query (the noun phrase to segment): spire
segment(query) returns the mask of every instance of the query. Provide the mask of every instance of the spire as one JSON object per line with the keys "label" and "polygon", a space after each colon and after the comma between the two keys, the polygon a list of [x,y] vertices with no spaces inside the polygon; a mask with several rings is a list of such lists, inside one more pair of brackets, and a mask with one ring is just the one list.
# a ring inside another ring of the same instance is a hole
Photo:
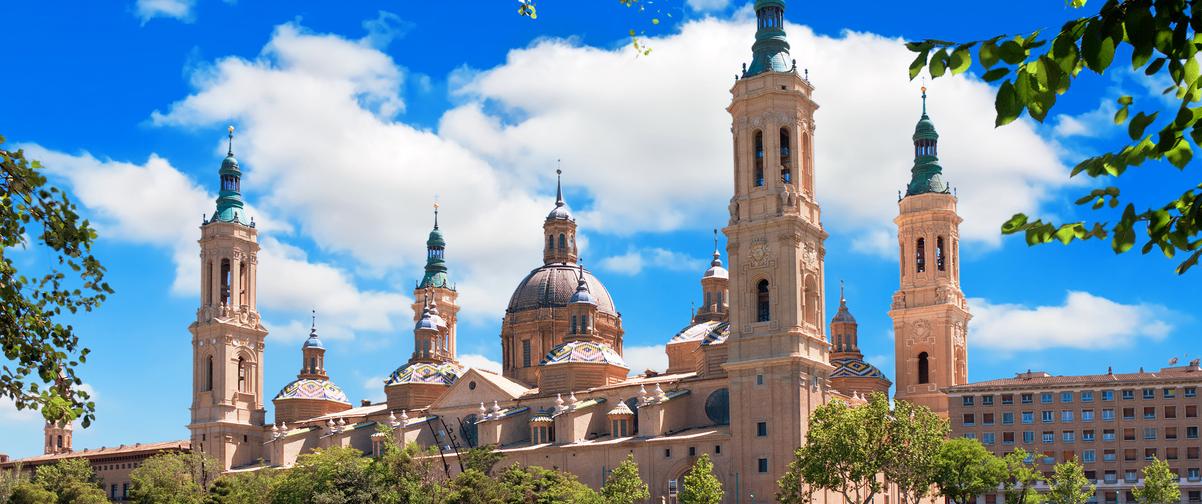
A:
{"label": "spire", "polygon": [[324,346],[320,339],[316,330],[315,319],[315,308],[312,312],[311,330],[308,338],[302,348],[319,348],[324,349]]}
{"label": "spire", "polygon": [[710,265],[716,267],[721,267],[722,263],[719,249],[718,244],[718,232],[716,228],[713,230],[714,236],[714,246],[713,259]]}
{"label": "spire", "polygon": [[747,78],[767,72],[781,72],[796,71],[796,64],[791,62],[789,55],[790,47],[786,39],[785,32],[783,27],[785,4],[785,0],[756,0],[754,7],[756,12],[757,22],[756,40],[752,47],[753,55],[750,66],[745,68],[742,77]]}
{"label": "spire", "polygon": [[219,191],[219,196],[216,202],[216,210],[209,222],[219,221],[224,222],[234,222],[253,227],[253,223],[247,218],[242,197],[240,191],[240,179],[241,173],[239,163],[232,151],[232,141],[235,128],[231,124],[228,128],[228,144],[227,157],[223,160],[219,173],[220,184]]}
{"label": "spire", "polygon": [[418,283],[417,288],[446,288],[454,290],[454,286],[449,281],[448,270],[445,260],[445,250],[446,242],[443,233],[439,228],[438,217],[440,206],[436,198],[433,204],[434,222],[433,227],[427,238],[427,260],[422,280]]}
{"label": "spire", "polygon": [[597,304],[589,289],[583,269],[582,259],[578,264],[578,284],[575,292],[569,302],[572,303],[580,303]]}
{"label": "spire", "polygon": [[937,158],[938,144],[938,134],[926,110],[927,90],[925,85],[921,87],[922,114],[917,124],[912,138],[915,146],[915,161],[912,170],[912,177],[906,191],[906,196],[928,193],[950,193],[950,188],[943,178],[942,169]]}
{"label": "spire", "polygon": [[[557,178],[556,199],[555,206],[547,216],[547,220],[572,220],[572,216],[563,196],[562,187],[562,170],[557,167],[556,172]],[[558,166],[559,160],[556,161]]]}
{"label": "spire", "polygon": [[713,258],[711,262],[711,267],[707,270],[703,276],[703,279],[714,277],[725,279],[729,277],[729,273],[723,266],[718,241],[718,230],[714,228],[714,245]]}
{"label": "spire", "polygon": [[560,165],[561,160],[557,159],[557,168],[556,172],[557,176],[557,190],[556,207],[561,207],[565,205],[562,194],[561,183],[561,177],[562,171]]}
{"label": "spire", "polygon": [[837,312],[831,323],[838,323],[842,322],[855,324],[856,321],[849,310],[846,303],[844,283],[841,279],[840,284],[840,304]]}

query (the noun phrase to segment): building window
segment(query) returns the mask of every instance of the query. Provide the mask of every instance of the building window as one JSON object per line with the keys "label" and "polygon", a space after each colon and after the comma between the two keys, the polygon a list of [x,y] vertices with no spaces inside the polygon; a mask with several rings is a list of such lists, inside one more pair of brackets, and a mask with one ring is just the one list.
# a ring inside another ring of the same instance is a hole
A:
{"label": "building window", "polygon": [[1062,431],[1062,441],[1065,443],[1073,443],[1075,439],[1074,431]]}
{"label": "building window", "polygon": [[1054,420],[1054,412],[1045,410],[1041,412],[1041,419],[1043,423],[1052,423]]}
{"label": "building window", "polygon": [[1082,440],[1085,442],[1093,442],[1095,439],[1095,430],[1084,430],[1082,433]]}
{"label": "building window", "polygon": [[757,374],[756,377],[756,385],[763,385],[764,383],[764,376],[761,374]]}
{"label": "building window", "polygon": [[983,395],[982,398],[982,405],[985,406],[993,406],[994,404],[994,396],[992,395]]}
{"label": "building window", "polygon": [[1173,440],[1177,439],[1177,427],[1173,426],[1165,427],[1165,439]]}
{"label": "building window", "polygon": [[936,251],[936,257],[937,269],[940,271],[945,271],[945,264],[944,241],[943,236],[937,237]]}
{"label": "building window", "polygon": [[770,320],[770,306],[769,283],[767,280],[760,280],[757,285],[757,322],[765,322]]}
{"label": "building window", "polygon": [[1050,431],[1044,431],[1041,436],[1043,444],[1050,444],[1054,443],[1054,432]]}
{"label": "building window", "polygon": [[764,186],[764,154],[763,136],[762,132],[757,130],[754,134],[754,185],[758,187]]}
{"label": "building window", "polygon": [[1146,427],[1144,430],[1144,440],[1155,440],[1157,437],[1157,429],[1153,427]]}
{"label": "building window", "polygon": [[757,437],[767,437],[767,421],[761,421],[756,423],[756,433]]}
{"label": "building window", "polygon": [[1115,409],[1102,409],[1102,417],[1103,421],[1113,421],[1115,418]]}
{"label": "building window", "polygon": [[1185,408],[1185,418],[1195,418],[1198,416],[1197,411],[1197,405],[1186,405]]}
{"label": "building window", "polygon": [[1001,403],[1004,405],[1012,405],[1013,403],[1013,394],[1002,394],[1001,399]]}
{"label": "building window", "polygon": [[1060,418],[1061,423],[1069,423],[1073,422],[1074,416],[1074,412],[1071,410],[1062,410],[1061,413],[1061,420]]}
{"label": "building window", "polygon": [[1009,445],[1013,445],[1015,441],[1015,437],[1013,432],[1003,432],[1003,444]]}
{"label": "building window", "polygon": [[1184,390],[1184,397],[1190,397],[1188,398],[1196,397],[1197,395],[1196,387],[1185,387]]}
{"label": "building window", "polygon": [[1092,422],[1094,419],[1094,410],[1081,410],[1081,418],[1083,422]]}
{"label": "building window", "polygon": [[982,421],[983,425],[994,425],[994,413],[982,413]]}
{"label": "building window", "polygon": [[768,473],[768,458],[759,458],[757,462],[758,462],[758,473]]}
{"label": "building window", "polygon": [[531,340],[522,340],[522,367],[531,367]]}
{"label": "building window", "polygon": [[1080,398],[1081,402],[1093,402],[1093,395],[1094,395],[1093,391],[1082,391],[1080,394]]}
{"label": "building window", "polygon": [[1143,391],[1143,398],[1146,399],[1154,399],[1155,397],[1155,389],[1151,388],[1144,388]]}
{"label": "building window", "polygon": [[1005,425],[1014,424],[1014,412],[1003,412],[1002,417],[1002,423]]}
{"label": "building window", "polygon": [[1135,428],[1124,428],[1124,441],[1131,441],[1135,440]]}
{"label": "building window", "polygon": [[246,385],[247,378],[246,373],[246,364],[243,357],[238,357],[238,382],[237,384],[239,392],[247,392]]}
{"label": "building window", "polygon": [[1025,424],[1033,424],[1033,413],[1035,412],[1029,411],[1025,411],[1021,413],[1022,423]]}
{"label": "building window", "polygon": [[916,244],[916,271],[920,273],[925,271],[925,242],[924,238],[918,238]]}
{"label": "building window", "polygon": [[1032,404],[1033,402],[1033,394],[1029,393],[1025,393],[1021,394],[1020,399],[1022,404]]}
{"label": "building window", "polygon": [[1123,408],[1123,420],[1134,420],[1135,416],[1134,408]]}
{"label": "building window", "polygon": [[1133,400],[1135,395],[1134,390],[1130,389],[1124,389],[1126,390],[1122,390],[1122,399],[1125,400]]}
{"label": "building window", "polygon": [[204,391],[211,391],[213,387],[213,356],[207,356],[206,358],[204,382],[205,386]]}
{"label": "building window", "polygon": [[664,451],[664,458],[670,458],[671,456],[671,449],[669,448],[665,448]]}
{"label": "building window", "polygon": [[1083,450],[1082,455],[1082,462],[1087,463],[1091,463],[1096,461],[1096,456],[1095,451],[1091,449],[1086,449],[1088,450]]}
{"label": "building window", "polygon": [[1156,411],[1155,407],[1145,407],[1143,414],[1144,419],[1156,419]]}
{"label": "building window", "polygon": [[714,453],[717,454],[721,454],[721,446],[719,445],[715,445],[714,448]]}
{"label": "building window", "polygon": [[927,352],[923,352],[918,355],[918,384],[924,384],[929,383],[929,365]]}
{"label": "building window", "polygon": [[1114,401],[1114,390],[1105,390],[1101,392],[1101,399],[1104,401]]}
{"label": "building window", "polygon": [[1061,392],[1060,399],[1061,403],[1069,403],[1073,402],[1073,394],[1070,390],[1065,392]]}
{"label": "building window", "polygon": [[991,445],[995,444],[995,433],[991,432],[987,432],[982,434],[982,443],[986,445]]}
{"label": "building window", "polygon": [[1190,439],[1198,439],[1198,426],[1187,426],[1186,429],[1186,437]]}
{"label": "building window", "polygon": [[566,248],[566,240],[565,235],[561,233],[558,237],[558,248],[561,252],[565,250]]}
{"label": "building window", "polygon": [[1034,444],[1034,435],[1033,431],[1024,431],[1022,436],[1023,440],[1023,443],[1028,444]]}
{"label": "building window", "polygon": [[1049,404],[1053,402],[1053,394],[1050,392],[1041,393],[1041,403],[1045,404]]}
{"label": "building window", "polygon": [[963,406],[973,406],[974,404],[974,396],[965,396],[962,398],[962,402]]}
{"label": "building window", "polygon": [[792,169],[793,165],[790,147],[790,137],[788,128],[781,128],[779,132],[780,147],[781,181],[787,184],[792,182]]}
{"label": "building window", "polygon": [[1112,462],[1117,460],[1116,452],[1112,449],[1104,450],[1103,461]]}

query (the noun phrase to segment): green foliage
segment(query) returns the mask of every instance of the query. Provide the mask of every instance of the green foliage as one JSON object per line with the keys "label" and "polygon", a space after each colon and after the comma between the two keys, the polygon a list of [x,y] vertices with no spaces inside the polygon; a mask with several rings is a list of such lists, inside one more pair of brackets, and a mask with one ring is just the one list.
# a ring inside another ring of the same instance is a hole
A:
{"label": "green foliage", "polygon": [[[18,409],[39,409],[47,420],[60,421],[82,418],[82,425],[87,428],[94,418],[94,404],[79,386],[83,381],[75,375],[75,368],[86,361],[89,350],[81,346],[73,327],[60,322],[63,316],[97,308],[112,291],[104,279],[105,269],[90,252],[97,235],[87,220],[81,218],[65,192],[48,184],[39,162],[26,160],[22,150],[12,151],[3,148],[4,138],[0,136],[0,249],[0,342],[6,361],[0,369],[0,397],[11,397]],[[20,272],[6,251],[31,246],[31,240],[45,249],[51,259],[45,269],[32,275]]]}
{"label": "green foliage", "polygon": [[598,504],[601,498],[591,489],[577,480],[572,474],[535,466],[524,466],[516,464],[508,467],[498,476],[497,480],[500,486],[501,500],[508,503],[528,503],[547,504],[568,502]]}
{"label": "green foliage", "polygon": [[939,488],[940,494],[956,504],[968,504],[975,502],[976,496],[993,491],[1006,478],[1006,464],[990,452],[977,439],[955,438],[944,442],[940,448],[937,463],[935,481]]}
{"label": "green foliage", "polygon": [[[1146,135],[1147,128],[1158,120],[1157,112],[1129,114],[1134,100],[1129,96],[1119,96],[1115,124],[1128,123],[1130,141],[1106,153],[1084,159],[1074,166],[1070,176],[1084,174],[1110,185],[1130,168],[1151,160],[1164,160],[1183,170],[1193,159],[1194,148],[1202,139],[1202,74],[1198,54],[1202,13],[1193,3],[1150,0],[1106,0],[1097,14],[1068,21],[1048,40],[1038,31],[1025,35],[1000,35],[987,40],[962,43],[934,40],[907,43],[907,47],[917,54],[909,69],[911,80],[926,67],[932,77],[962,73],[970,67],[973,47],[977,47],[977,61],[986,71],[982,78],[991,82],[1001,80],[995,103],[997,126],[1009,124],[1025,112],[1042,123],[1060,96],[1066,94],[1083,69],[1100,74],[1124,70],[1111,68],[1119,48],[1129,49],[1131,69],[1142,72],[1152,86],[1162,81],[1171,83],[1163,92],[1180,101],[1174,118],[1161,121],[1160,130]],[[1101,219],[1057,224],[1018,213],[1001,226],[1004,234],[1024,233],[1028,245],[1091,239],[1110,239],[1114,253],[1123,253],[1135,247],[1140,226],[1147,238],[1140,250],[1144,255],[1156,249],[1170,259],[1180,252],[1187,254],[1175,269],[1179,275],[1195,266],[1202,254],[1202,184],[1182,188],[1180,195],[1154,208],[1138,210],[1134,203],[1127,203],[1114,224]],[[1076,201],[1076,205],[1090,205],[1093,211],[1120,206],[1120,188],[1111,185],[1093,190]],[[1085,0],[1071,0],[1073,8],[1084,7]]]}
{"label": "green foliage", "polygon": [[57,502],[61,504],[90,503],[103,503],[108,502],[100,480],[95,474],[88,460],[81,458],[60,459],[57,463],[37,467],[33,482],[57,496]]}
{"label": "green foliage", "polygon": [[1017,448],[1002,459],[1006,469],[1006,475],[1001,482],[1005,504],[1043,504],[1046,498],[1033,487],[1042,476],[1033,463],[1028,463],[1027,459],[1031,455],[1022,448]]}
{"label": "green foliage", "polygon": [[207,488],[216,478],[220,470],[220,463],[199,451],[190,453],[166,453],[150,457],[130,473],[131,485],[129,494],[131,502],[149,504],[193,504],[205,502]]}
{"label": "green foliage", "polygon": [[1152,463],[1143,468],[1144,482],[1143,486],[1132,489],[1138,504],[1174,504],[1180,502],[1181,496],[1178,477],[1171,470],[1167,462],[1156,458]]}
{"label": "green foliage", "polygon": [[887,439],[883,443],[885,464],[883,470],[885,478],[897,485],[902,504],[916,504],[922,501],[931,491],[936,476],[939,451],[950,431],[949,423],[926,407],[905,401],[896,401],[892,413],[888,408],[888,399],[884,394],[874,393],[869,398],[869,406],[873,415],[885,415]]}
{"label": "green foliage", "polygon": [[14,486],[8,501],[11,504],[53,504],[57,503],[57,496],[52,492],[37,484],[29,482],[21,482]]}
{"label": "green foliage", "polygon": [[250,472],[231,474],[219,477],[210,488],[209,494],[206,504],[265,504],[271,502],[271,495],[282,476],[280,471],[268,468]]}
{"label": "green foliage", "polygon": [[27,482],[28,478],[22,473],[22,465],[18,462],[15,466],[8,470],[0,470],[0,503],[7,503],[17,485]]}
{"label": "green foliage", "polygon": [[1083,467],[1075,460],[1055,464],[1053,474],[1048,482],[1047,504],[1084,504],[1095,494],[1096,486],[1085,477]]}
{"label": "green foliage", "polygon": [[381,501],[382,486],[379,481],[379,472],[369,471],[372,461],[366,458],[357,450],[347,447],[332,447],[317,450],[299,457],[295,466],[291,468],[278,484],[272,496],[272,502],[282,504],[302,502],[322,504]]}
{"label": "green foliage", "polygon": [[631,454],[610,473],[601,489],[600,493],[607,504],[631,504],[646,501],[650,496],[648,485],[640,478],[638,465]]}
{"label": "green foliage", "polygon": [[463,463],[465,469],[475,469],[486,475],[491,475],[494,466],[504,458],[504,455],[498,452],[490,445],[485,445],[472,448],[462,454]]}
{"label": "green foliage", "polygon": [[469,468],[455,477],[449,484],[450,493],[446,502],[456,504],[466,504],[502,502],[501,488],[497,482],[486,474],[477,469]]}
{"label": "green foliage", "polygon": [[723,497],[723,491],[721,483],[713,473],[713,465],[708,454],[703,454],[696,461],[690,470],[685,475],[681,484],[682,487],[678,495],[679,504],[719,504]]}

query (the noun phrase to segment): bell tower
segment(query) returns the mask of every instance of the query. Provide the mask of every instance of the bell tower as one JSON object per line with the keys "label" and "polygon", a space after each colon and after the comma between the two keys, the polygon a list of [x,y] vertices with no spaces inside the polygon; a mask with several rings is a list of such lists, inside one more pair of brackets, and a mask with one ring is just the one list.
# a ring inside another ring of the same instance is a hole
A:
{"label": "bell tower", "polygon": [[729,262],[730,317],[729,357],[725,365],[730,381],[730,431],[735,454],[731,469],[743,484],[742,494],[774,495],[777,481],[803,440],[810,413],[828,399],[830,366],[825,335],[822,295],[824,283],[824,241],[827,236],[821,225],[819,207],[814,195],[812,136],[814,128],[813,115],[818,106],[812,99],[813,85],[797,71],[796,63],[791,61],[783,27],[784,0],[756,0],[757,28],[752,59],[732,88],[731,114],[734,156],[734,194],[730,201],[730,221],[725,230]]}
{"label": "bell tower", "polygon": [[73,452],[72,443],[73,426],[70,420],[55,421],[45,421],[44,432],[44,455],[55,455]]}
{"label": "bell tower", "polygon": [[445,257],[446,241],[438,221],[439,205],[436,201],[434,205],[434,223],[427,240],[427,259],[423,276],[414,289],[414,301],[411,307],[413,311],[415,324],[420,323],[424,311],[432,305],[448,326],[445,350],[452,356],[456,355],[456,341],[457,315],[460,308],[457,302],[458,293],[454,284],[450,281]]}
{"label": "bell tower", "polygon": [[915,160],[911,179],[899,204],[900,214],[894,221],[898,227],[900,259],[900,289],[895,293],[889,314],[894,323],[896,370],[896,398],[923,405],[946,417],[949,409],[947,396],[941,390],[951,386],[967,383],[967,359],[966,346],[967,324],[971,318],[960,284],[958,247],[959,241],[958,226],[962,220],[957,211],[957,201],[943,177],[937,154],[938,134],[926,111],[926,90],[922,88],[922,115],[914,132]]}
{"label": "bell tower", "polygon": [[225,469],[255,463],[262,455],[265,411],[263,396],[264,339],[268,332],[262,323],[256,308],[257,232],[253,221],[247,218],[240,190],[240,167],[232,152],[233,126],[229,127],[230,149],[219,170],[220,190],[215,212],[202,223],[199,243],[201,264],[200,303],[196,321],[189,326],[193,349],[193,394],[190,429],[193,449],[207,453],[220,461]]}

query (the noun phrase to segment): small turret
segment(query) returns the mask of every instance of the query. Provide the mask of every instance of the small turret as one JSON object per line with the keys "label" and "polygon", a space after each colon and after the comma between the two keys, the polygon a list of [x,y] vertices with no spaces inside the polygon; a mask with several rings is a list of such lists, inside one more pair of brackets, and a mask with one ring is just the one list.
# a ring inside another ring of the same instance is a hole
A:
{"label": "small turret", "polygon": [[915,147],[915,161],[912,170],[912,178],[906,189],[906,196],[928,193],[950,193],[950,188],[942,176],[942,169],[939,163],[937,149],[939,136],[926,110],[926,87],[922,86],[922,115],[916,126],[912,139]]}
{"label": "small turret", "polygon": [[705,271],[701,280],[704,304],[696,313],[693,318],[694,324],[709,321],[726,321],[729,303],[729,273],[723,266],[718,241],[717,230],[714,229],[714,250],[710,268]]}
{"label": "small turret", "polygon": [[448,270],[445,260],[445,252],[446,242],[443,233],[439,228],[438,219],[439,204],[434,203],[434,224],[426,242],[427,248],[427,259],[423,279],[417,284],[417,289],[436,288],[445,288],[451,290],[456,290],[449,280]]}
{"label": "small turret", "polygon": [[750,77],[768,72],[783,72],[795,70],[796,66],[791,60],[789,53],[790,47],[783,27],[785,4],[785,0],[756,0],[754,7],[757,19],[757,29],[753,46],[753,56],[750,66],[745,66],[742,78]]}
{"label": "small turret", "polygon": [[544,224],[545,247],[544,252],[544,264],[560,263],[565,264],[574,264],[578,259],[578,253],[575,236],[576,230],[576,223],[563,197],[561,176],[563,172],[557,168],[557,192],[555,206],[546,217]]}
{"label": "small turret", "polygon": [[220,181],[220,189],[215,212],[208,222],[233,222],[253,227],[253,223],[247,217],[240,189],[240,181],[241,173],[239,163],[232,151],[232,144],[234,128],[231,124],[228,129],[228,135],[229,139],[227,157],[223,160],[219,171]]}

